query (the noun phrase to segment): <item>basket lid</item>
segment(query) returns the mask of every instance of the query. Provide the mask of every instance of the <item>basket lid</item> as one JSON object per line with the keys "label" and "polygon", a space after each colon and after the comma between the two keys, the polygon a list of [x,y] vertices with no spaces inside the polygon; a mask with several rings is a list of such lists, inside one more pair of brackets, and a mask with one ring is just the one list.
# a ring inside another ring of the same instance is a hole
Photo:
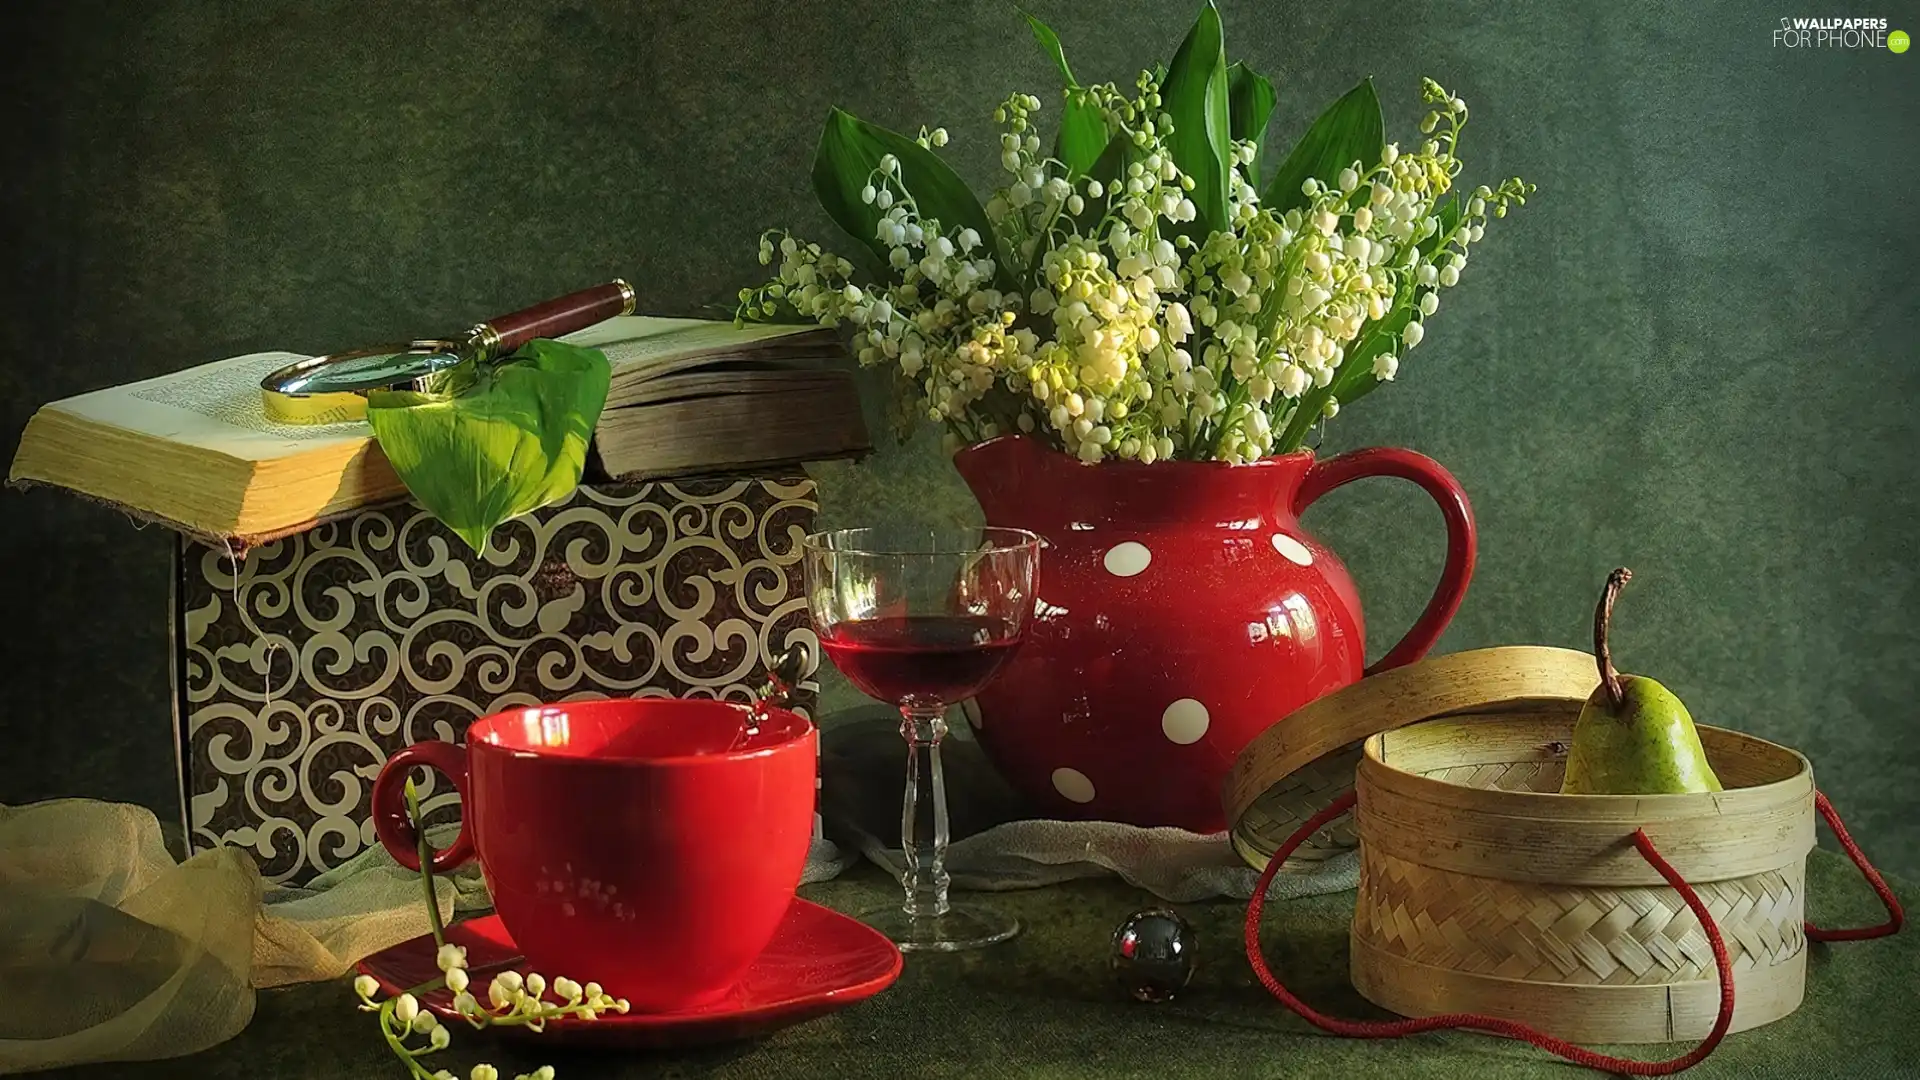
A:
{"label": "basket lid", "polygon": [[[1360,743],[1372,735],[1423,720],[1464,711],[1483,712],[1531,708],[1543,700],[1585,699],[1600,682],[1595,661],[1590,653],[1547,646],[1507,646],[1447,654],[1376,674],[1301,707],[1267,728],[1237,755],[1222,795],[1233,847],[1250,864],[1259,869],[1298,826],[1351,787]],[[1323,858],[1353,844],[1352,833],[1332,828],[1303,850],[1305,860]]]}

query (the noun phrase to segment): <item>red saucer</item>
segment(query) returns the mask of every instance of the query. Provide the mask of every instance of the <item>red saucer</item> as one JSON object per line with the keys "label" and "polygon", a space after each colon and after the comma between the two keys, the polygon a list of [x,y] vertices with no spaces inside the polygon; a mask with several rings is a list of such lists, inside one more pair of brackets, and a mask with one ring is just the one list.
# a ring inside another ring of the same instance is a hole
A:
{"label": "red saucer", "polygon": [[[558,1020],[548,1023],[542,1039],[630,1047],[673,1047],[757,1037],[869,998],[893,983],[902,969],[902,953],[883,935],[849,916],[796,897],[770,945],[753,963],[740,983],[717,1001],[676,1012],[611,1014],[595,1021]],[[466,947],[476,995],[483,995],[494,973],[510,968],[524,972],[538,969],[525,960],[496,915],[458,923],[446,930],[447,941]],[[357,968],[378,980],[384,993],[393,994],[439,977],[431,935],[423,935],[369,956]],[[444,988],[421,996],[421,1004],[444,1020],[456,1020],[451,993]],[[556,974],[587,980],[593,972],[542,972],[551,980]],[[528,1034],[521,1027],[500,1029],[514,1035]]]}

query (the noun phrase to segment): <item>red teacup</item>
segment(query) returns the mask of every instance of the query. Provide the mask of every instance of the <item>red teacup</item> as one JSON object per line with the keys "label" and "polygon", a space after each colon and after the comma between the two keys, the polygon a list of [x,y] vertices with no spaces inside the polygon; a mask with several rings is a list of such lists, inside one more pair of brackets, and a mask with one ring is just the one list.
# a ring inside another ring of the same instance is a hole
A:
{"label": "red teacup", "polygon": [[404,809],[404,782],[413,766],[431,766],[448,775],[462,795],[463,821],[457,841],[431,858],[435,872],[447,872],[477,855],[499,918],[528,958],[525,970],[599,983],[641,1011],[667,1011],[701,1004],[723,995],[767,945],[790,905],[807,857],[814,806],[817,732],[806,717],[771,708],[752,737],[743,734],[744,706],[708,700],[643,699],[591,701],[515,709],[475,721],[464,748],[443,741],[413,744],[390,758],[373,787],[374,831],[401,865],[417,870],[417,838]]}

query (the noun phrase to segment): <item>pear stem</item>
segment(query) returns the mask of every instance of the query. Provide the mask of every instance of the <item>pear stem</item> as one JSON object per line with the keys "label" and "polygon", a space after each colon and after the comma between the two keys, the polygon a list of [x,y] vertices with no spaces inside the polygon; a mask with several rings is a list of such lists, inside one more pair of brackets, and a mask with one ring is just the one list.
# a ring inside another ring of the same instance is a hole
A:
{"label": "pear stem", "polygon": [[1623,586],[1633,578],[1629,568],[1621,567],[1613,570],[1608,576],[1595,612],[1594,625],[1594,644],[1601,685],[1611,707],[1618,710],[1624,703],[1625,697],[1620,675],[1612,663],[1609,645],[1610,624],[1615,601]]}

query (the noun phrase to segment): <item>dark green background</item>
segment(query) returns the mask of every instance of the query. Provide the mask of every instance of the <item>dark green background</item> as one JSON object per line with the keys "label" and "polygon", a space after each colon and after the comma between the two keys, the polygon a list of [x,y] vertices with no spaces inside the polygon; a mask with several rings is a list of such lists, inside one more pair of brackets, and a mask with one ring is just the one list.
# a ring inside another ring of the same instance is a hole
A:
{"label": "dark green background", "polygon": [[[1436,76],[1474,106],[1464,150],[1474,182],[1519,173],[1540,184],[1539,198],[1492,233],[1395,385],[1337,419],[1329,446],[1410,445],[1450,465],[1474,498],[1482,533],[1480,573],[1444,648],[1515,642],[1583,643],[1595,588],[1613,564],[1639,571],[1619,617],[1622,666],[1666,680],[1702,718],[1799,746],[1874,853],[1888,866],[1920,873],[1915,604],[1916,191],[1920,54],[1773,49],[1769,33],[1784,15],[1870,14],[1920,32],[1913,2],[1836,12],[1824,5],[1523,3],[1224,2],[1229,51],[1274,78],[1280,97],[1272,131],[1285,141],[1359,75],[1376,74],[1394,134],[1413,140],[1419,75]],[[12,3],[5,5],[5,284],[0,290],[0,445],[45,401],[249,350],[322,348],[448,328],[619,274],[637,282],[647,311],[694,314],[753,280],[755,235],[776,224],[831,239],[805,180],[815,136],[831,103],[897,128],[946,124],[961,171],[985,182],[996,158],[988,113],[1008,91],[1027,88],[1057,108],[1056,77],[1007,3],[888,0],[853,3],[254,2]],[[0,801],[78,794],[135,799],[173,813],[165,619],[168,537],[70,497],[42,492],[0,500],[6,610]],[[1438,517],[1412,490],[1381,483],[1339,493],[1308,519],[1356,571],[1379,653],[1424,601],[1441,556]],[[1122,79],[1168,55],[1193,16],[1194,4],[1038,1],[1083,79]],[[834,521],[967,516],[972,502],[926,436],[863,467],[822,469],[823,496]]]}

